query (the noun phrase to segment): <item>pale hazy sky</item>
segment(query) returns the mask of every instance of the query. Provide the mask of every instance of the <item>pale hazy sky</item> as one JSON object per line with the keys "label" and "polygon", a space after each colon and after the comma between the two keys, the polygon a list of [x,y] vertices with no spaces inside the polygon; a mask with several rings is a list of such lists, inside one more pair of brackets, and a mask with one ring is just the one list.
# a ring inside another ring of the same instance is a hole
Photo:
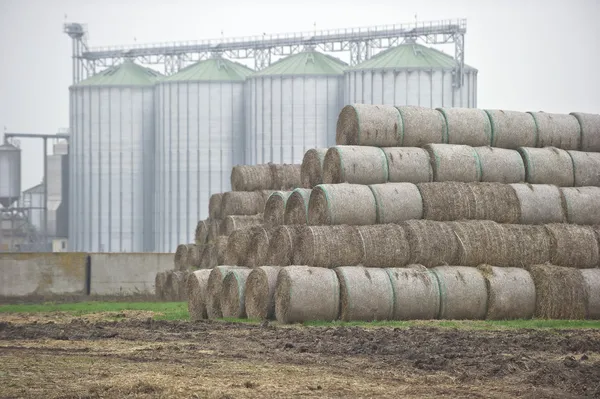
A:
{"label": "pale hazy sky", "polygon": [[[338,28],[413,22],[415,12],[420,20],[468,18],[465,58],[467,63],[479,69],[478,82],[478,107],[527,111],[567,112],[576,111],[600,113],[600,0],[543,1],[509,0],[502,1],[398,0],[361,1],[351,0],[316,1],[312,0],[284,1],[260,1],[224,0],[220,1],[88,0],[0,0],[0,129],[6,126],[9,131],[53,133],[59,128],[68,126],[68,90],[72,77],[70,39],[61,32],[66,13],[69,22],[87,23],[90,46],[129,44],[136,38],[138,43],[200,39],[220,37],[222,31],[228,36],[312,30],[315,21],[318,29]],[[41,142],[22,140],[23,158],[22,190],[41,182],[42,177]],[[443,48],[452,54],[453,45]]]}

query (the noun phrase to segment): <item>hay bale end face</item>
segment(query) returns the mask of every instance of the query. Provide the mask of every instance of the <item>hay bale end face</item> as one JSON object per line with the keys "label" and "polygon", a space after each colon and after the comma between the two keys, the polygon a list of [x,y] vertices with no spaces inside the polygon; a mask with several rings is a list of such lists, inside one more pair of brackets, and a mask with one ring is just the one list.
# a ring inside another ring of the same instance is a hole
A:
{"label": "hay bale end face", "polygon": [[541,112],[530,112],[534,119],[537,127],[538,137],[536,147],[556,147],[565,150],[577,150],[581,148],[581,135],[579,122],[575,116],[566,114],[557,114]]}
{"label": "hay bale end face", "polygon": [[486,282],[488,293],[488,302],[486,319],[491,320],[528,319],[532,318],[535,311],[536,297],[535,285],[531,276],[527,270],[518,268],[507,268],[485,265],[480,265],[478,268],[484,277]]}
{"label": "hay bale end face", "polygon": [[212,319],[223,318],[221,304],[223,281],[230,270],[241,268],[238,266],[217,266],[211,270],[208,280],[207,287],[206,305],[208,318]]}
{"label": "hay bale end face", "polygon": [[457,264],[459,258],[460,250],[459,243],[455,234],[451,227],[448,223],[421,220],[414,220],[401,223],[400,225],[404,229],[406,238],[408,240],[410,251],[410,258],[407,264],[421,264],[427,267],[432,267],[451,264]]}
{"label": "hay bale end face", "polygon": [[448,144],[458,144],[472,146],[487,146],[491,145],[492,135],[490,120],[487,114],[484,110],[472,108],[438,108],[444,117],[447,127]]}
{"label": "hay bale end face", "polygon": [[338,225],[336,226],[314,226],[300,227],[298,233],[296,241],[293,248],[293,263],[297,265],[304,265],[328,268],[332,268],[340,266],[357,265],[361,264],[364,258],[364,251],[363,242],[360,234],[355,226]]}
{"label": "hay bale end face", "polygon": [[208,235],[207,240],[209,244],[214,242],[220,235],[222,220],[220,219],[210,219]]}
{"label": "hay bale end face", "polygon": [[275,317],[275,292],[277,277],[281,269],[279,266],[262,266],[252,270],[248,276],[246,282],[245,300],[246,312],[248,318],[262,320],[267,319],[272,321]]}
{"label": "hay bale end face", "polygon": [[533,265],[529,269],[535,285],[536,291],[536,306],[535,317],[545,319],[584,319],[586,316],[586,285],[581,270],[577,269],[544,264],[545,265]]}
{"label": "hay bale end face", "polygon": [[292,265],[293,261],[295,248],[297,243],[300,226],[281,226],[273,230],[268,252],[266,263],[270,265],[285,266]]}
{"label": "hay bale end face", "polygon": [[368,186],[355,184],[324,184],[316,187],[312,190],[309,203],[308,214],[308,225],[371,225],[376,223],[377,215],[376,202],[372,191]]}
{"label": "hay bale end face", "polygon": [[284,192],[280,191],[276,191],[270,195],[266,203],[264,213],[264,222],[267,227],[275,227],[284,224],[285,213],[287,200],[292,193],[288,191]]}
{"label": "hay bale end face", "polygon": [[257,228],[253,232],[249,242],[246,260],[246,266],[251,267],[255,267],[264,265],[267,263],[267,259],[270,243],[271,242],[273,229]]}
{"label": "hay bale end face", "polygon": [[526,181],[531,184],[550,184],[562,187],[572,187],[574,184],[574,174],[573,163],[571,157],[567,151],[552,147],[540,148],[524,148],[519,148],[525,164],[526,174]]}
{"label": "hay bale end face", "polygon": [[456,320],[467,319],[478,320],[485,319],[486,315],[488,296],[486,284],[485,280],[481,272],[477,268],[460,266],[442,266],[432,269],[439,281],[440,293],[440,306],[439,319],[452,319]]}
{"label": "hay bale end face", "polygon": [[182,302],[180,301],[187,301],[187,294],[186,283],[189,272],[179,271],[174,271],[170,276],[169,282],[171,286],[172,301]]}
{"label": "hay bale end face", "polygon": [[231,265],[246,266],[249,251],[249,247],[252,237],[256,232],[265,229],[261,226],[253,226],[234,231],[229,237],[226,248],[224,252],[224,263]]}
{"label": "hay bale end face", "polygon": [[439,182],[449,181],[460,182],[479,182],[481,178],[481,165],[477,153],[472,147],[461,145],[439,144],[429,144],[425,146],[430,156],[432,162],[434,181]]}
{"label": "hay bale end face", "polygon": [[409,147],[392,147],[388,148],[382,148],[387,160],[388,166],[388,178],[389,182],[403,182],[416,183],[433,181],[433,170],[431,164],[429,153],[423,148]]}
{"label": "hay bale end face", "polygon": [[600,152],[600,114],[594,114],[574,112],[572,114],[579,122],[581,129],[581,151]]}
{"label": "hay bale end face", "polygon": [[186,287],[188,302],[188,311],[191,321],[196,321],[206,319],[208,318],[206,307],[208,281],[211,271],[212,270],[198,270],[188,275],[186,282]]}
{"label": "hay bale end face", "polygon": [[579,187],[591,186],[600,187],[600,153],[575,151],[568,151],[573,164],[574,176],[574,186]]}
{"label": "hay bale end face", "polygon": [[367,267],[403,267],[409,263],[410,251],[410,247],[403,228],[394,224],[385,224],[387,225],[358,226],[357,229],[361,240],[364,253],[364,257],[361,264]]}
{"label": "hay bale end face", "polygon": [[323,168],[323,182],[326,184],[337,184],[341,183],[360,184],[376,184],[388,182],[388,166],[385,154],[381,148],[375,147],[351,146],[337,146],[329,149],[326,153]]}
{"label": "hay bale end face", "polygon": [[231,215],[255,215],[263,213],[266,200],[262,192],[239,192],[228,192],[223,194],[222,205],[222,217],[224,218]]}
{"label": "hay bale end face", "polygon": [[373,194],[376,205],[376,223],[380,224],[395,223],[399,223],[403,221],[423,218],[423,202],[420,191],[416,185],[411,183],[387,183],[383,184],[373,185],[369,186]]}
{"label": "hay bale end face", "polygon": [[578,187],[576,188],[560,188],[565,208],[567,222],[582,225],[600,225],[600,187]]}
{"label": "hay bale end face", "polygon": [[157,300],[161,301],[165,301],[166,299],[165,287],[167,279],[167,273],[168,272],[164,271],[162,272],[158,272],[155,277],[155,296]]}
{"label": "hay bale end face", "polygon": [[340,113],[338,118],[336,130],[336,141],[337,145],[354,145],[386,147],[402,146],[402,134],[403,130],[401,117],[398,111],[395,107],[387,105],[376,105],[355,104],[345,106]]}
{"label": "hay bale end face", "polygon": [[397,108],[401,116],[403,127],[403,140],[401,146],[406,147],[421,147],[429,143],[448,143],[446,122],[442,113],[435,109],[423,107],[409,106],[401,106]]}
{"label": "hay bale end face", "polygon": [[311,189],[315,186],[323,183],[323,166],[325,155],[329,148],[317,148],[308,150],[304,155],[301,167],[301,178],[302,188]]}
{"label": "hay bale end face", "polygon": [[566,216],[562,196],[559,188],[553,185],[543,185],[539,184],[535,185],[525,184],[511,184],[519,201],[520,207],[520,224],[527,224],[563,223],[566,219]]}
{"label": "hay bale end face", "polygon": [[537,143],[537,128],[532,115],[525,112],[497,110],[485,110],[489,116],[492,128],[492,147],[512,149],[517,149],[520,147],[535,147]]}
{"label": "hay bale end face", "polygon": [[195,231],[195,244],[198,245],[203,245],[207,243],[208,239],[209,224],[209,220],[200,220],[197,224]]}
{"label": "hay bale end face", "polygon": [[176,251],[174,257],[174,264],[175,270],[179,271],[184,270],[187,264],[187,258],[189,249],[189,245],[187,244],[181,244],[177,246]]}
{"label": "hay bale end face", "polygon": [[581,271],[585,285],[586,291],[586,297],[587,301],[586,306],[587,313],[585,318],[596,320],[600,319],[600,269],[585,269]]}
{"label": "hay bale end face", "polygon": [[411,265],[406,268],[391,268],[385,269],[391,281],[394,292],[394,320],[429,320],[437,318],[440,306],[440,297],[439,286],[437,278],[433,272],[421,265]]}
{"label": "hay bale end face", "polygon": [[368,269],[363,267],[350,266],[348,267],[339,267],[335,269],[337,274],[340,286],[340,320],[347,321],[366,321],[391,320],[393,316],[394,294],[390,279],[385,269],[375,268]]}
{"label": "hay bale end face", "polygon": [[286,202],[286,206],[284,220],[284,225],[306,225],[308,222],[308,211],[310,196],[312,192],[312,189],[296,189],[291,194]]}
{"label": "hay bale end face", "polygon": [[217,194],[212,194],[209,200],[209,215],[210,219],[221,219],[222,217],[221,206],[222,201],[223,193],[215,193]]}
{"label": "hay bale end face", "polygon": [[600,260],[598,244],[598,240],[593,228],[589,226],[580,226],[568,224],[547,224],[546,227],[552,239],[552,249],[550,262],[554,265],[584,269],[585,268],[594,268],[598,267]]}
{"label": "hay bale end face", "polygon": [[223,317],[228,318],[246,318],[245,302],[246,280],[252,269],[233,269],[228,272],[223,282],[221,300],[221,308]]}
{"label": "hay bale end face", "polygon": [[516,150],[487,147],[475,147],[474,149],[478,156],[481,166],[481,182],[516,183],[525,182],[526,177],[525,166],[521,154]]}
{"label": "hay bale end face", "polygon": [[340,291],[338,278],[334,270],[304,266],[289,266],[282,269],[279,273],[276,285],[275,298],[275,309],[277,321],[285,324],[309,321],[332,321],[338,318],[340,299]]}
{"label": "hay bale end face", "polygon": [[231,178],[231,186],[233,191],[253,191],[270,189],[273,185],[273,179],[270,165],[266,164],[262,164],[258,165],[240,165],[232,167]]}

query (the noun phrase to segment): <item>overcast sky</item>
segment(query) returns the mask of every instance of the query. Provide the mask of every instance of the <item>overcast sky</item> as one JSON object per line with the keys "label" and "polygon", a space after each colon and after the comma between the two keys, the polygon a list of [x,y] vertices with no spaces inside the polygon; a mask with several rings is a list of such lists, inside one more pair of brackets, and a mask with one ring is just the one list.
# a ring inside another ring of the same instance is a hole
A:
{"label": "overcast sky", "polygon": [[[68,126],[68,88],[72,80],[70,39],[61,31],[64,20],[88,24],[90,46],[115,45],[137,43],[203,39],[224,36],[236,36],[308,30],[321,29],[390,24],[413,21],[416,13],[418,20],[468,18],[465,58],[467,63],[479,69],[478,84],[478,107],[527,111],[567,112],[576,111],[600,113],[600,0],[542,1],[508,0],[501,1],[403,0],[381,0],[377,1],[335,0],[328,2],[308,0],[287,1],[207,0],[162,2],[153,0],[0,0],[0,129],[6,126],[9,131],[51,133]],[[41,182],[42,176],[42,143],[23,139],[22,190]],[[453,54],[453,45],[441,48]]]}

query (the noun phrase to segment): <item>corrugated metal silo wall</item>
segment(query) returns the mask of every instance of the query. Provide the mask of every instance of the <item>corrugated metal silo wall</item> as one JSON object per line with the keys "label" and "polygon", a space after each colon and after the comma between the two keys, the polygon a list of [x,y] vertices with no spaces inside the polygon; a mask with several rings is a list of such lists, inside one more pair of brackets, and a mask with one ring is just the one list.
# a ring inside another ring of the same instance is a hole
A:
{"label": "corrugated metal silo wall", "polygon": [[147,166],[152,164],[154,151],[154,87],[81,87],[71,88],[71,140],[70,155],[71,159],[70,176],[71,199],[69,210],[69,245],[71,250],[94,252],[138,252],[152,250],[151,228],[152,222],[152,170]]}
{"label": "corrugated metal silo wall", "polygon": [[258,164],[270,162],[279,163],[301,163],[304,153],[311,148],[331,146],[335,144],[335,134],[337,118],[343,105],[343,76],[257,76],[248,80],[247,89],[246,162],[250,164]]}
{"label": "corrugated metal silo wall", "polygon": [[197,222],[208,217],[208,205],[211,194],[230,190],[230,176],[232,167],[236,164],[244,163],[244,86],[242,82],[162,82],[157,87],[157,121],[155,179],[155,250],[161,252],[174,252],[178,244],[192,242]]}

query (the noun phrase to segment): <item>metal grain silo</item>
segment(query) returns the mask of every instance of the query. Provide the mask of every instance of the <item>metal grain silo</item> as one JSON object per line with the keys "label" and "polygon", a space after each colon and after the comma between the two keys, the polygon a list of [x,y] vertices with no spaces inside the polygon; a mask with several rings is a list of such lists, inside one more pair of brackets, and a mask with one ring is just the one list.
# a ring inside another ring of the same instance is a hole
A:
{"label": "metal grain silo", "polygon": [[17,200],[18,200],[21,194],[21,150],[5,141],[5,143],[0,146],[0,205],[5,208],[7,208]]}
{"label": "metal grain silo", "polygon": [[339,59],[314,51],[310,50],[283,59],[252,75],[248,80],[247,103],[246,163],[257,164],[270,162],[279,163],[301,163],[304,154],[309,148],[325,147],[335,145],[335,133],[338,114],[343,106],[343,73],[347,65]]}
{"label": "metal grain silo", "polygon": [[456,64],[454,58],[438,50],[413,43],[407,43],[387,50],[358,65],[347,70],[345,74],[345,104],[355,103],[396,105],[412,105],[432,108],[441,107],[458,107],[475,108],[477,104],[477,70],[465,64],[464,71],[464,84],[459,88],[453,87],[453,73]]}
{"label": "metal grain silo", "polygon": [[159,73],[127,61],[71,86],[71,127],[69,187],[69,245],[71,250],[91,252],[138,252],[152,250],[153,195],[154,131],[154,85]]}
{"label": "metal grain silo", "polygon": [[233,165],[244,163],[244,80],[253,71],[243,65],[218,57],[196,63],[165,79],[157,85],[157,120],[155,178],[155,251],[174,252],[178,244],[192,242],[197,221],[208,217],[208,206],[211,193],[230,191],[230,176]]}

